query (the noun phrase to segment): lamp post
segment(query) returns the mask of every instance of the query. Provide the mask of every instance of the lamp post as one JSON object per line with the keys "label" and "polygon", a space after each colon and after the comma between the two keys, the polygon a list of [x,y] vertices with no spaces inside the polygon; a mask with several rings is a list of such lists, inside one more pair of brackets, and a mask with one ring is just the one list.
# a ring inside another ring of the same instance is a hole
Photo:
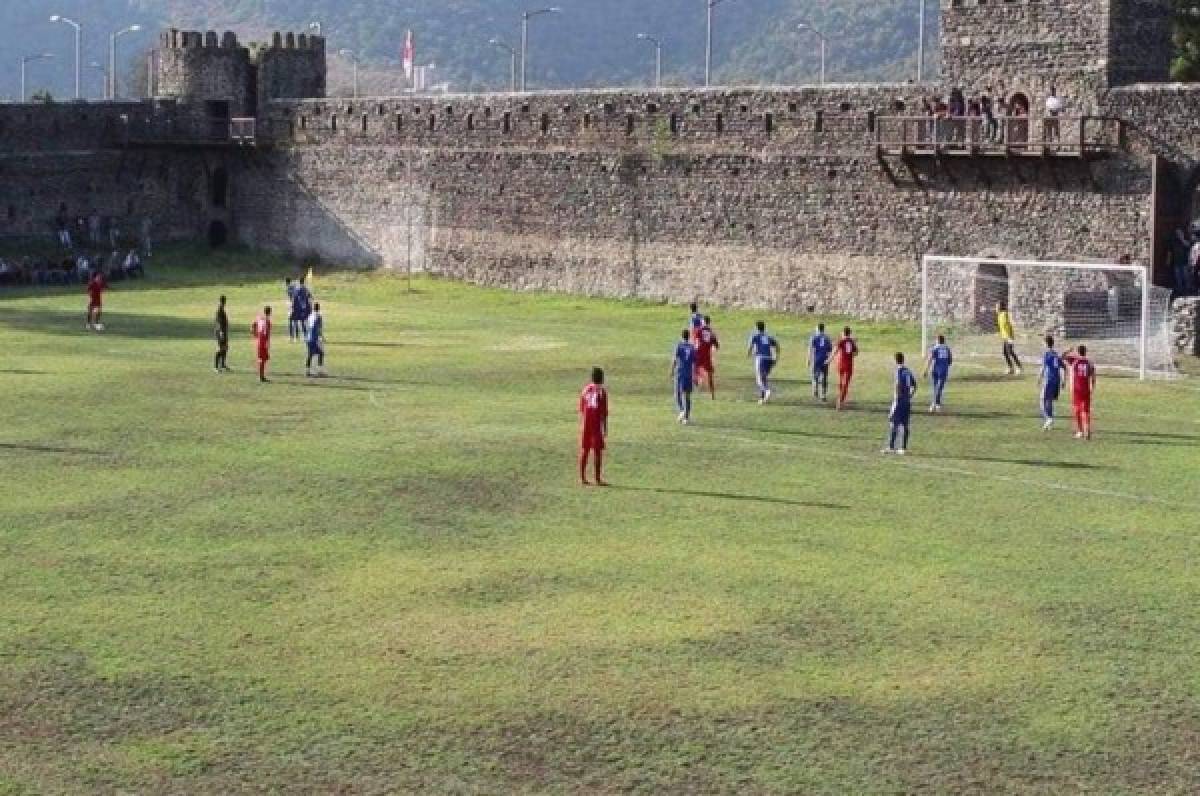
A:
{"label": "lamp post", "polygon": [[515,93],[518,89],[517,78],[517,53],[516,49],[498,38],[491,38],[489,43],[509,53],[510,57],[510,91]]}
{"label": "lamp post", "polygon": [[520,90],[523,92],[527,90],[528,64],[528,43],[529,23],[532,18],[540,15],[561,12],[561,8],[557,7],[546,8],[523,12],[522,19],[521,64],[521,73]]}
{"label": "lamp post", "polygon": [[727,0],[705,0],[707,13],[706,27],[705,65],[704,82],[704,86],[708,88],[711,84],[713,41],[713,34],[714,8]]}
{"label": "lamp post", "polygon": [[919,22],[916,75],[916,81],[919,85],[923,81],[924,53],[924,42],[926,26],[926,0],[920,0],[919,9]]}
{"label": "lamp post", "polygon": [[660,90],[662,81],[662,45],[661,40],[654,36],[644,33],[638,33],[636,39],[650,42],[655,48],[656,57],[655,64],[655,76],[654,87]]}
{"label": "lamp post", "polygon": [[40,53],[22,57],[20,74],[21,78],[21,101],[25,103],[28,99],[27,92],[27,65],[32,62],[40,60],[54,59],[53,53]]}
{"label": "lamp post", "polygon": [[110,38],[109,64],[108,71],[108,85],[107,98],[111,100],[118,99],[117,55],[117,40],[124,35],[137,32],[142,29],[140,25],[134,24],[113,33]]}
{"label": "lamp post", "polygon": [[318,21],[314,21],[309,23],[308,27],[309,31],[313,33],[318,36],[321,36],[323,30],[322,23]]}
{"label": "lamp post", "polygon": [[81,88],[82,76],[81,49],[82,51],[82,26],[77,22],[67,17],[56,14],[50,17],[50,22],[60,22],[72,26],[75,31],[75,99],[78,100],[82,98]]}
{"label": "lamp post", "polygon": [[810,31],[819,38],[820,46],[820,84],[824,85],[826,81],[826,68],[827,38],[820,30],[809,24],[800,22],[797,26],[797,30],[805,30]]}
{"label": "lamp post", "polygon": [[357,54],[353,51],[349,49],[342,49],[338,52],[341,56],[350,60],[352,64],[352,95],[354,99],[358,98],[359,90],[358,68],[359,64],[359,60]]}

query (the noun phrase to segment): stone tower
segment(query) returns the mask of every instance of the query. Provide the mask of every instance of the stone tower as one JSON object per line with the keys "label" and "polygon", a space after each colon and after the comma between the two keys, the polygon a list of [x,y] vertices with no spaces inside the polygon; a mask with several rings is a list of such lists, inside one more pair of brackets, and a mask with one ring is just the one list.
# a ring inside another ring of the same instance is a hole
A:
{"label": "stone tower", "polygon": [[210,118],[226,118],[242,116],[261,116],[265,103],[275,99],[299,99],[324,97],[326,82],[325,39],[319,36],[274,33],[270,42],[242,46],[233,33],[202,32],[170,30],[161,35],[157,61],[156,96],[175,99]]}
{"label": "stone tower", "polygon": [[1068,98],[1070,109],[1081,112],[1094,108],[1101,93],[1108,88],[1140,82],[1166,82],[1169,77],[1172,27],[1171,0],[942,0],[942,25],[941,36],[944,82],[971,91],[992,87],[995,92],[1024,94],[1036,109],[1052,87]]}
{"label": "stone tower", "polygon": [[182,103],[198,106],[208,105],[210,115],[238,116],[253,115],[255,103],[250,90],[251,68],[248,51],[240,45],[235,34],[227,32],[221,37],[215,32],[180,31],[172,29],[161,34],[157,58],[156,96],[175,98]]}

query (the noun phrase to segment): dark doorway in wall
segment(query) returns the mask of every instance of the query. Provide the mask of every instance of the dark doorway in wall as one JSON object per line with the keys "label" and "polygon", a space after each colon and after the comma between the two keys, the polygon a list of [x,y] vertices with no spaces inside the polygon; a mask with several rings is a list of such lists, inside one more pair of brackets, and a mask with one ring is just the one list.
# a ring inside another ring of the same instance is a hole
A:
{"label": "dark doorway in wall", "polygon": [[228,192],[229,184],[228,173],[224,167],[217,167],[212,173],[210,180],[210,201],[212,206],[218,208],[223,208],[227,207],[228,201]]}
{"label": "dark doorway in wall", "polygon": [[208,240],[210,247],[215,248],[223,247],[228,241],[228,229],[225,223],[219,220],[214,220],[209,224],[208,235]]}
{"label": "dark doorway in wall", "polygon": [[981,261],[976,274],[973,300],[975,323],[978,328],[992,331],[996,331],[996,305],[1002,303],[1008,307],[1011,294],[1010,278],[1007,266],[1000,262],[992,261]]}

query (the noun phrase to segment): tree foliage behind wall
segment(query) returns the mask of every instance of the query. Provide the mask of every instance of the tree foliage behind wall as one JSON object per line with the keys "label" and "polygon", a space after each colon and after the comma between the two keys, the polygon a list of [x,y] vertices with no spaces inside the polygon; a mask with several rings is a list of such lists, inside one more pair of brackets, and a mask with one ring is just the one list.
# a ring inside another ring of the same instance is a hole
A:
{"label": "tree foliage behind wall", "polygon": [[1174,0],[1176,23],[1176,31],[1174,39],[1176,54],[1172,64],[1172,79],[1184,82],[1193,82],[1200,81],[1200,3],[1196,0]]}

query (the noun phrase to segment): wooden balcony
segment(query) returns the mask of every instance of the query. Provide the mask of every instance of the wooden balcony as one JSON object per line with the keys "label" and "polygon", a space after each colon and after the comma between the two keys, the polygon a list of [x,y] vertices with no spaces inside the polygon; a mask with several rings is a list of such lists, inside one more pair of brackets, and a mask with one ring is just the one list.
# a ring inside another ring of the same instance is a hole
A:
{"label": "wooden balcony", "polygon": [[122,118],[114,133],[118,143],[125,147],[145,148],[222,148],[255,146],[259,143],[257,136],[257,120],[253,118],[211,118],[198,120],[187,118],[180,119],[173,116],[126,117]]}
{"label": "wooden balcony", "polygon": [[944,118],[920,117],[879,117],[875,129],[877,152],[881,155],[909,158],[946,157],[1081,159],[1088,160],[1107,157],[1122,149],[1121,120],[1103,117],[1079,116],[1050,118],[1016,117],[995,118],[991,123],[980,117]]}

